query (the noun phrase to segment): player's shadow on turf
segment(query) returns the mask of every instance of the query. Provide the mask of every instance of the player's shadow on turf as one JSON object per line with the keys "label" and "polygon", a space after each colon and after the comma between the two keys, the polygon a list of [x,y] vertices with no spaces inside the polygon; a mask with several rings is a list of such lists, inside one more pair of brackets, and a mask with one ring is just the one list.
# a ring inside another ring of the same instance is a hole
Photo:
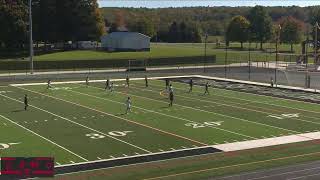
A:
{"label": "player's shadow on turf", "polygon": [[21,112],[26,111],[24,109],[20,109],[19,110],[15,110],[11,111],[16,113],[17,112]]}
{"label": "player's shadow on turf", "polygon": [[125,113],[121,113],[117,114],[114,115],[118,116],[123,116],[128,114]]}

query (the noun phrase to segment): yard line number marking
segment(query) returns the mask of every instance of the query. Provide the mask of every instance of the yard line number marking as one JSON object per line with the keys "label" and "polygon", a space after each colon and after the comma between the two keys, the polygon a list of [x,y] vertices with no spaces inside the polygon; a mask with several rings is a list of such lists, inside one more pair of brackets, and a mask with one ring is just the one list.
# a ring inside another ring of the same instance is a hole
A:
{"label": "yard line number marking", "polygon": [[216,122],[212,122],[196,123],[188,123],[184,125],[190,127],[195,128],[199,128],[210,127],[219,126],[224,122],[222,121],[218,121]]}
{"label": "yard line number marking", "polygon": [[[112,131],[108,133],[109,135],[117,137],[121,137],[125,136],[129,133],[133,131]],[[100,139],[105,138],[105,136],[97,133],[88,133],[90,134],[86,134],[86,136],[92,139]]]}
{"label": "yard line number marking", "polygon": [[296,114],[287,114],[275,115],[271,115],[267,116],[270,117],[278,119],[283,119],[294,118],[298,118],[299,117],[299,113],[294,113]]}
{"label": "yard line number marking", "polygon": [[10,148],[11,145],[16,145],[21,143],[10,143],[4,144],[6,143],[0,143],[0,150],[2,150]]}

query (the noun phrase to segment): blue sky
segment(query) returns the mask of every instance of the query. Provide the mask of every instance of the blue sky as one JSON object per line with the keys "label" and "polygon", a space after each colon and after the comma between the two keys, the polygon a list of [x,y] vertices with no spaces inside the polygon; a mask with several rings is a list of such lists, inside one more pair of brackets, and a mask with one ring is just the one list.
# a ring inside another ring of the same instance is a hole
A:
{"label": "blue sky", "polygon": [[98,0],[101,7],[146,7],[150,8],[167,7],[174,7],[207,6],[230,6],[234,7],[241,6],[253,6],[257,5],[270,6],[290,6],[294,5],[299,6],[309,6],[320,5],[320,0],[197,0],[199,1],[193,0],[128,0]]}

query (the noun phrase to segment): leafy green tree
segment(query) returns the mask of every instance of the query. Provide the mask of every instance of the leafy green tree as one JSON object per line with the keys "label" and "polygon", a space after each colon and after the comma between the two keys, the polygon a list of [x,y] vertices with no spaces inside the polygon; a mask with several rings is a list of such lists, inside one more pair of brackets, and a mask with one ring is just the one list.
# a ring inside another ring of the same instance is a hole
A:
{"label": "leafy green tree", "polygon": [[26,2],[23,0],[17,0],[13,1],[9,0],[0,0],[0,22],[1,26],[0,31],[0,42],[2,42],[7,49],[12,49],[22,48],[23,46],[27,41],[27,32],[28,26],[27,22],[28,16],[28,8]]}
{"label": "leafy green tree", "polygon": [[132,25],[133,26],[129,29],[132,31],[134,31],[150,36],[152,38],[156,33],[155,28],[151,21],[152,20],[150,20],[146,18],[141,18],[143,19],[137,20],[139,21]]}
{"label": "leafy green tree", "polygon": [[[312,26],[312,33],[311,31],[312,35],[314,41],[315,39],[315,29],[316,23],[320,24],[320,8],[318,7],[317,7],[311,11],[309,15],[309,21]],[[320,31],[318,28],[317,35],[317,40],[320,41]],[[318,46],[317,48],[319,48]]]}
{"label": "leafy green tree", "polygon": [[179,31],[178,27],[177,22],[174,21],[171,25],[169,29],[168,36],[168,42],[173,43],[178,42]]}
{"label": "leafy green tree", "polygon": [[248,20],[249,20],[251,24],[250,27],[250,39],[260,42],[260,48],[262,51],[263,45],[263,43],[270,39],[272,35],[272,20],[271,18],[266,11],[264,7],[260,6],[254,6],[250,11],[248,16]]}
{"label": "leafy green tree", "polygon": [[226,35],[226,39],[229,41],[236,41],[241,43],[241,48],[243,48],[243,42],[245,42],[248,40],[249,36],[249,31],[250,23],[245,17],[241,16],[237,16],[233,17],[227,28]]}
{"label": "leafy green tree", "polygon": [[302,40],[303,31],[302,33],[303,26],[303,22],[300,21],[290,16],[281,20],[280,22],[282,29],[281,27],[280,41],[285,43],[289,43],[291,46],[291,52],[293,52],[293,44],[298,43],[300,43]]}

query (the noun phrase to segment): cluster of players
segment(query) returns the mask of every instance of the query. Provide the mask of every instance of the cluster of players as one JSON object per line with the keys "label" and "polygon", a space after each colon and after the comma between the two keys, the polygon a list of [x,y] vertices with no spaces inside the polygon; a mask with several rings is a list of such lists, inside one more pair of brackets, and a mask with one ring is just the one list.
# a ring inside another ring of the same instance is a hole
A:
{"label": "cluster of players", "polygon": [[[169,107],[171,107],[173,106],[174,98],[174,93],[172,84],[171,84],[169,79],[165,79],[165,88],[168,93],[169,98]],[[110,81],[110,80],[108,77],[105,83],[105,88],[106,92],[108,90],[111,92],[115,91],[114,90],[114,83]],[[126,107],[126,113],[127,115],[130,111],[131,113],[132,102],[130,96],[128,96],[126,102],[125,101]],[[190,93],[192,92],[194,83],[192,77],[189,82],[189,87],[190,87],[188,92]],[[28,97],[29,96],[25,95],[24,100],[25,108],[23,109],[27,110],[28,106]],[[208,81],[205,85],[205,90],[204,95],[209,94],[209,83]],[[126,76],[126,85],[129,89],[130,83],[130,81],[129,76]],[[52,87],[51,81],[50,78],[47,82],[47,89],[51,89]],[[149,77],[145,76],[145,87],[149,87],[148,78]],[[87,76],[85,81],[87,88],[89,85],[89,76]]]}

